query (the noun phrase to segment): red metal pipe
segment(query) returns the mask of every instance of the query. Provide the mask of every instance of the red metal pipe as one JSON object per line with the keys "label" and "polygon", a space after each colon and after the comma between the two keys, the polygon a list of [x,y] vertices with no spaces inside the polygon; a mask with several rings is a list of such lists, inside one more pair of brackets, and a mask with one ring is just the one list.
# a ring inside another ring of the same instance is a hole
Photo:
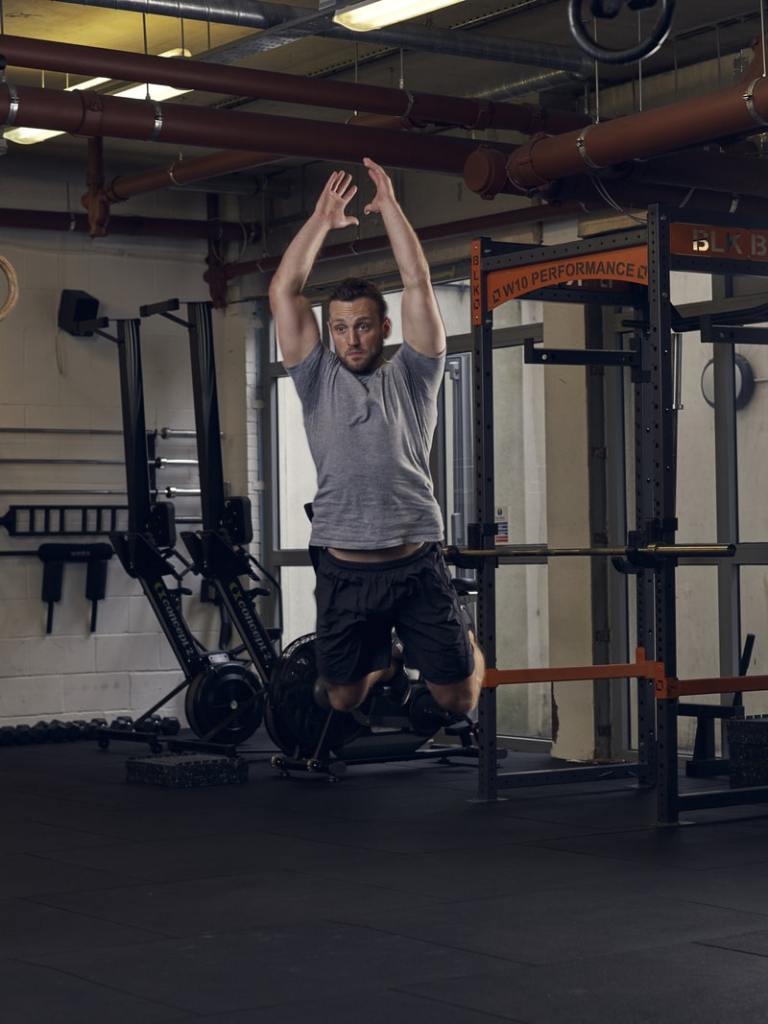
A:
{"label": "red metal pipe", "polygon": [[261,152],[223,151],[199,158],[175,161],[169,166],[117,177],[110,182],[105,191],[109,202],[119,202],[131,197],[175,185],[188,184],[252,167],[267,161],[277,159],[277,155]]}
{"label": "red metal pipe", "polygon": [[33,87],[12,88],[5,84],[0,89],[0,123],[60,130],[68,133],[248,150],[256,137],[275,153],[321,159],[356,162],[366,155],[389,166],[460,174],[467,158],[475,149],[475,142],[431,135],[427,136],[303,119],[234,111],[202,109],[198,107],[121,98],[82,91],[61,92]]}
{"label": "red metal pipe", "polygon": [[98,237],[106,235],[110,212],[109,202],[104,193],[103,139],[99,137],[90,137],[88,141],[87,180],[87,191],[82,197],[81,201],[88,214],[90,237]]}
{"label": "red metal pipe", "polygon": [[[166,188],[170,185],[187,184],[250,168],[279,158],[279,154],[260,152],[234,152],[222,151],[200,158],[174,161],[170,166],[118,177],[112,180],[106,188],[105,193],[110,202],[119,202],[136,195]],[[414,126],[404,119],[380,115],[356,115],[347,120],[347,124],[399,130],[406,130]]]}
{"label": "red metal pipe", "polygon": [[[737,195],[768,199],[768,183],[766,179],[764,162],[757,157],[744,157],[703,151],[697,152],[686,151],[617,167],[617,178],[599,179],[610,189],[617,180],[624,185],[631,185],[636,192],[655,184],[707,192],[721,192],[728,196]],[[481,146],[469,158],[464,169],[464,181],[468,188],[485,198],[492,198],[500,193],[519,194],[519,189],[508,179],[507,172],[508,158],[497,150]],[[588,175],[582,167],[575,178],[583,178]]]}
{"label": "red metal pipe", "polygon": [[541,189],[559,179],[637,159],[645,159],[715,140],[753,133],[768,126],[768,79],[758,78],[752,84],[732,86],[708,95],[694,97],[659,109],[641,112],[589,126],[585,129],[550,138],[539,136],[520,147],[507,160],[506,170],[510,181],[516,189],[525,192]]}
{"label": "red metal pipe", "polygon": [[[548,193],[546,205],[536,205],[417,229],[416,233],[423,242],[461,236],[479,235],[485,231],[497,231],[501,228],[563,218],[584,213],[612,209],[602,196],[598,194],[589,180],[582,177],[560,183]],[[684,188],[637,187],[616,181],[607,188],[611,197],[628,210],[641,210],[656,202],[679,206],[690,192]],[[353,257],[391,248],[391,243],[386,234],[327,246],[320,251],[317,262]],[[281,256],[238,262],[209,270],[205,275],[206,281],[215,278],[227,282],[250,273],[266,273],[277,269]],[[733,198],[723,193],[697,190],[693,201],[697,209],[725,212],[732,208]],[[743,196],[738,210],[762,218],[768,217],[768,202]]]}
{"label": "red metal pipe", "polygon": [[[484,231],[563,217],[583,211],[584,207],[582,203],[565,203],[561,205],[537,205],[415,229],[416,233],[423,242],[465,235],[480,234]],[[391,242],[386,234],[327,246],[319,252],[317,263],[384,250],[391,248]],[[261,273],[275,270],[279,264],[281,257],[270,257],[265,259],[246,261],[229,264],[206,273],[206,281],[218,273],[228,281],[249,273]]]}
{"label": "red metal pipe", "polygon": [[413,122],[482,129],[489,127],[512,129],[525,133],[567,131],[590,122],[588,117],[574,112],[545,110],[530,104],[516,104],[438,95],[364,84],[315,79],[257,69],[222,66],[181,58],[163,58],[141,54],[0,34],[0,50],[9,65],[88,75],[107,75],[113,79],[171,85],[177,87],[292,103],[407,117]]}
{"label": "red metal pipe", "polygon": [[[190,239],[210,239],[212,234],[217,238],[229,241],[243,241],[243,226],[228,222],[211,223],[203,221],[133,216],[135,217],[111,217],[109,221],[109,233],[117,235]],[[0,208],[0,227],[15,229],[26,229],[86,233],[90,230],[88,217],[84,214],[63,212]],[[255,240],[260,236],[260,226],[248,224],[245,228]]]}

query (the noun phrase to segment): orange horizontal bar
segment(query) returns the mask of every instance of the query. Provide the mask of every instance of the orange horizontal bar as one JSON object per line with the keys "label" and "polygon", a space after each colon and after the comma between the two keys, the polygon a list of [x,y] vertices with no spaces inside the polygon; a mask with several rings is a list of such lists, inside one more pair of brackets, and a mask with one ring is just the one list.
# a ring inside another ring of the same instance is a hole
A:
{"label": "orange horizontal bar", "polygon": [[657,699],[672,699],[689,696],[763,690],[768,690],[768,674],[743,677],[721,677],[699,678],[681,680],[673,678],[663,678],[657,679],[655,687],[655,695]]}
{"label": "orange horizontal bar", "polygon": [[604,664],[585,666],[574,666],[516,669],[507,670],[487,669],[483,684],[483,688],[495,688],[499,685],[620,678],[649,678],[657,680],[663,679],[663,663],[646,660],[643,648],[638,648],[635,663]]}

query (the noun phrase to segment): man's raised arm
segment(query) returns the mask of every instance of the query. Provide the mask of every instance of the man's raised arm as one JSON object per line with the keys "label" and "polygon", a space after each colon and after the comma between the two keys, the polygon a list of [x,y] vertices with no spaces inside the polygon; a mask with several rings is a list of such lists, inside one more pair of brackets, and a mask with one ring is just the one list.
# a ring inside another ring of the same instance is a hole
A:
{"label": "man's raised arm", "polygon": [[346,214],[345,209],[357,191],[348,172],[336,171],[329,178],[318,200],[313,213],[288,246],[270,284],[269,291],[270,306],[276,322],[277,337],[284,366],[289,368],[303,361],[320,339],[319,330],[311,309],[311,304],[302,293],[318,254],[329,231],[358,224],[357,219]]}
{"label": "man's raised arm", "polygon": [[397,201],[391,179],[380,166],[368,158],[364,158],[363,162],[377,190],[373,200],[363,209],[366,214],[378,212],[382,217],[404,288],[401,307],[403,337],[411,347],[428,356],[439,356],[446,348],[446,338],[444,325],[431,284],[430,269],[419,240]]}

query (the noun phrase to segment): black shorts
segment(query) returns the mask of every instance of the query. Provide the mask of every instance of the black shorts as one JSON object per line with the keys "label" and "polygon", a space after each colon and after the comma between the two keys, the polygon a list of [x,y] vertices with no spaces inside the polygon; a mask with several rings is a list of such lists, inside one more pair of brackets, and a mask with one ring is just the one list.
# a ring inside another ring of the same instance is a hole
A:
{"label": "black shorts", "polygon": [[437,684],[459,682],[473,673],[474,659],[468,637],[466,621],[438,544],[425,545],[410,556],[392,561],[369,563],[342,561],[323,549],[317,551],[316,599],[317,603],[317,662],[320,675],[337,684],[354,683],[369,673],[389,666],[391,658],[391,629],[395,628],[404,648],[406,665],[418,670],[426,681]]}

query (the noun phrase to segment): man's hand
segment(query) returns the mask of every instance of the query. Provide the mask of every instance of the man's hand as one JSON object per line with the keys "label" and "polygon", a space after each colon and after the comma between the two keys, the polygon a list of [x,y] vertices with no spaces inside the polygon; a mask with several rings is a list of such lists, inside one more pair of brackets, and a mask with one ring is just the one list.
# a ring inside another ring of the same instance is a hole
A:
{"label": "man's hand", "polygon": [[392,181],[382,167],[367,157],[362,160],[370,177],[376,188],[376,192],[373,199],[365,207],[363,212],[367,215],[374,213],[382,213],[384,208],[388,205],[396,204],[396,200]]}
{"label": "man's hand", "polygon": [[316,204],[315,212],[325,220],[330,228],[339,229],[351,226],[356,226],[360,223],[357,218],[346,214],[345,208],[358,192],[357,187],[352,184],[352,176],[348,173],[341,171],[335,171],[330,176]]}

